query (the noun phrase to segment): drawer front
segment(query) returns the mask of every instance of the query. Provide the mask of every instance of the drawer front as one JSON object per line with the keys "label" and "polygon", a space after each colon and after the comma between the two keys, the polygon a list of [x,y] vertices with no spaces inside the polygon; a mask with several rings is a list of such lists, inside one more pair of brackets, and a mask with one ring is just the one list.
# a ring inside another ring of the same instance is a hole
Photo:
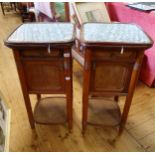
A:
{"label": "drawer front", "polygon": [[65,81],[64,72],[63,61],[48,61],[44,62],[40,61],[23,61],[24,74],[25,74],[27,86],[29,91],[31,92],[40,91],[44,92],[45,91],[51,91],[64,92],[64,87]]}
{"label": "drawer front", "polygon": [[94,92],[101,92],[105,91],[114,92],[126,93],[127,92],[130,79],[132,70],[132,65],[131,65],[124,63],[111,63],[99,62],[95,62],[93,66],[91,78],[91,91]]}
{"label": "drawer front", "polygon": [[21,51],[22,58],[23,57],[59,57],[63,54],[62,53],[60,50],[52,49],[51,49],[49,53],[47,50],[48,49],[39,49],[35,50],[27,50]]}
{"label": "drawer front", "polygon": [[121,52],[121,49],[115,49],[113,50],[97,50],[93,51],[93,54],[94,58],[97,58],[101,59],[99,58],[106,59],[115,59],[113,60],[117,59],[118,61],[118,59],[123,60],[131,60],[131,61],[136,59],[136,52],[131,50],[126,50],[125,48],[123,52]]}

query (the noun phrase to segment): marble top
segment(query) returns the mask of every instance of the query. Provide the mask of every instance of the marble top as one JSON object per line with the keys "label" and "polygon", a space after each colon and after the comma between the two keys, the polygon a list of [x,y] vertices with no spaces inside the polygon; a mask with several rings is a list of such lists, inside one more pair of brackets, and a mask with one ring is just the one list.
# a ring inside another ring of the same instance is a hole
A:
{"label": "marble top", "polygon": [[151,41],[148,37],[140,28],[133,24],[128,24],[114,23],[110,24],[102,23],[86,23],[88,24],[84,24],[82,30],[82,39],[84,42],[91,43],[99,42],[100,43],[124,43],[131,44],[129,43],[136,44],[150,44],[151,42]]}
{"label": "marble top", "polygon": [[16,43],[65,43],[73,41],[74,37],[74,25],[70,23],[28,23],[22,25],[14,31],[8,39],[7,42]]}

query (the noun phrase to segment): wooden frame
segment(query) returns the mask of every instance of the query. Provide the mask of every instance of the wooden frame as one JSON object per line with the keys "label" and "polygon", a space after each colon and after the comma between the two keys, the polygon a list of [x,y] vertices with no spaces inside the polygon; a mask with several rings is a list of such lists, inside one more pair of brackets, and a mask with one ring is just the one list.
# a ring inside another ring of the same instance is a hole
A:
{"label": "wooden frame", "polygon": [[110,18],[106,9],[106,5],[105,7],[104,3],[100,2],[95,3],[95,4],[94,6],[94,2],[74,2],[72,5],[73,9],[73,13],[72,17],[75,22],[75,24],[77,24],[79,26],[86,22],[111,22],[110,19]]}

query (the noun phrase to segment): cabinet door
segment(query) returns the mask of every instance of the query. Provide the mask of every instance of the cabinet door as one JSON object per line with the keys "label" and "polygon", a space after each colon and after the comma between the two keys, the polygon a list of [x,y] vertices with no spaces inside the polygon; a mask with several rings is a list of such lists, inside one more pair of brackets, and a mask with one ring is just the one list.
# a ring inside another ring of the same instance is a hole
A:
{"label": "cabinet door", "polygon": [[124,63],[108,62],[103,62],[97,61],[95,62],[94,62],[92,67],[93,67],[92,71],[91,80],[91,91],[96,92],[104,91],[115,92],[127,92],[128,87],[130,78],[131,76],[132,66],[133,65]]}
{"label": "cabinet door", "polygon": [[23,60],[23,65],[26,79],[27,85],[29,92],[36,93],[38,92],[43,93],[49,93],[53,91],[54,93],[59,92],[57,93],[64,92],[64,73],[63,60],[56,60],[42,61],[38,60],[34,61],[30,60],[25,60],[24,62]]}

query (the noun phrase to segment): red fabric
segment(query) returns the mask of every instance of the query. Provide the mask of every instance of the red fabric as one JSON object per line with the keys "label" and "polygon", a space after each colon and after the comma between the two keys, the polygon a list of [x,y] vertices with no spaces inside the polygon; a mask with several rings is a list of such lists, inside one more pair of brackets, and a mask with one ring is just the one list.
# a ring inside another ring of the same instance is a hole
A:
{"label": "red fabric", "polygon": [[[112,21],[117,21],[127,23],[135,23],[140,26],[141,26],[144,31],[155,41],[155,11],[149,12],[144,12],[132,9],[126,6],[125,7],[125,3],[115,2],[107,2],[106,4],[110,17]],[[145,51],[145,53],[141,71],[140,75],[140,79],[144,82],[149,86],[153,86],[152,85],[155,79],[155,45],[154,43],[153,47]]]}

